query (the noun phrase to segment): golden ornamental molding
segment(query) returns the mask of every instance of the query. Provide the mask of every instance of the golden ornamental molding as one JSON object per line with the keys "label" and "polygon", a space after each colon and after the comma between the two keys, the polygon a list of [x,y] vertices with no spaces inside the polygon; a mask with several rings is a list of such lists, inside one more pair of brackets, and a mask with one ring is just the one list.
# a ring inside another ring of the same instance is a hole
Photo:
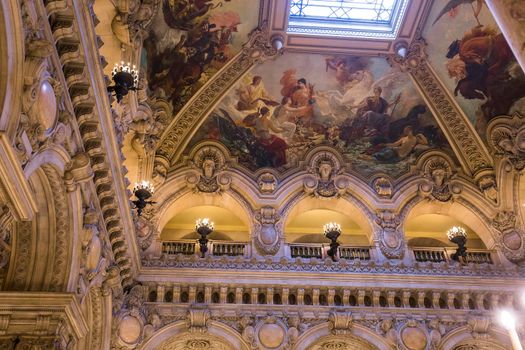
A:
{"label": "golden ornamental molding", "polygon": [[172,164],[177,160],[184,149],[184,145],[188,142],[193,134],[218,102],[226,91],[230,88],[255,64],[263,61],[267,59],[274,58],[282,52],[274,48],[271,44],[267,29],[264,27],[253,30],[249,37],[249,40],[243,47],[242,51],[236,56],[200,90],[193,97],[175,117],[167,128],[167,132],[162,136],[155,157],[167,159]]}

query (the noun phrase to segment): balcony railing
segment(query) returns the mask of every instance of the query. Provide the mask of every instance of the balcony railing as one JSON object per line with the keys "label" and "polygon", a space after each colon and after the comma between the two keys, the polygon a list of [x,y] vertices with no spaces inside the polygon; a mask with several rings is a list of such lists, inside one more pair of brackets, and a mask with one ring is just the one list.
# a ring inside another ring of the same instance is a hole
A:
{"label": "balcony railing", "polygon": [[214,256],[245,256],[245,248],[248,243],[226,242],[212,242],[212,252]]}
{"label": "balcony railing", "polygon": [[[214,256],[240,256],[249,257],[249,244],[245,242],[211,241],[211,239],[208,244],[208,251]],[[162,253],[168,255],[193,255],[200,252],[198,245],[195,240],[180,240],[176,241],[162,241]]]}
{"label": "balcony railing", "polygon": [[[327,244],[310,244],[305,243],[301,244],[290,244],[290,253],[292,258],[300,257],[303,258],[313,258],[322,259],[326,258],[327,254],[326,253],[329,247]],[[371,256],[370,251],[370,247],[339,246],[338,251],[338,255],[339,259],[354,260],[370,260]]]}
{"label": "balcony railing", "polygon": [[[451,255],[455,253],[456,249],[454,248],[447,248],[425,247],[412,247],[412,252],[413,250],[415,260],[419,262],[444,262],[451,261]],[[468,249],[465,261],[467,263],[481,264],[483,263],[490,264],[494,264],[494,261],[492,255],[494,251],[487,250],[473,249]]]}
{"label": "balcony railing", "polygon": [[[285,245],[284,256],[293,258],[312,259],[323,259],[327,258],[328,244],[314,243],[291,243]],[[211,241],[208,244],[208,255],[217,256],[243,257],[247,258],[251,258],[251,246],[249,242]],[[451,256],[456,250],[455,248],[435,247],[411,247],[414,260],[418,262],[431,262],[435,263],[452,261]],[[180,240],[178,241],[166,241],[162,242],[162,253],[169,256],[180,255],[192,255],[199,254],[200,250],[198,244],[195,240]],[[375,256],[373,247],[361,246],[347,246],[343,245],[338,248],[338,257],[342,260],[373,260]],[[464,262],[475,264],[495,264],[495,251],[475,249],[468,249],[466,257]]]}
{"label": "balcony railing", "polygon": [[323,250],[321,244],[290,244],[290,253],[292,258],[298,258],[296,257],[305,258],[316,258],[321,259],[323,256]]}
{"label": "balcony railing", "polygon": [[169,255],[175,255],[179,254],[184,255],[191,255],[195,254],[195,241],[166,241],[162,243],[162,253]]}

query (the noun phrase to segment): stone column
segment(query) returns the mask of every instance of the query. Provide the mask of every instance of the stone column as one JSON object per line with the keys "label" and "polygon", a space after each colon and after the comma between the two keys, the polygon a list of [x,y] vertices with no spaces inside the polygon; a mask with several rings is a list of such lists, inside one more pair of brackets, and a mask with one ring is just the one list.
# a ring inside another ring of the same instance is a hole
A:
{"label": "stone column", "polygon": [[521,0],[485,0],[486,5],[490,10],[513,52],[522,69],[525,71],[525,3]]}

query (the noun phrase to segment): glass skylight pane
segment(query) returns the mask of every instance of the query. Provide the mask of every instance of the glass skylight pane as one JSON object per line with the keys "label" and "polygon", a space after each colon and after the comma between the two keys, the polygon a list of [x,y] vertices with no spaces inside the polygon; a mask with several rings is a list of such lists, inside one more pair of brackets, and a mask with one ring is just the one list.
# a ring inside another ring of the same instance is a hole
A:
{"label": "glass skylight pane", "polygon": [[346,36],[395,39],[398,30],[407,5],[408,0],[290,0],[290,9],[288,27],[288,33],[301,33],[311,35]]}
{"label": "glass skylight pane", "polygon": [[391,22],[393,11],[396,8],[398,0],[291,0],[290,17],[300,17],[316,19],[330,19],[366,21]]}

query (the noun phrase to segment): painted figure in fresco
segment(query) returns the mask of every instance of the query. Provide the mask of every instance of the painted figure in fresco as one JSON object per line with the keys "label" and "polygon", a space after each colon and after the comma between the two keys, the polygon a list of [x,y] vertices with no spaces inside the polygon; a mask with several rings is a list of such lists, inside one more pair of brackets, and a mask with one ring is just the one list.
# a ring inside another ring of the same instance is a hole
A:
{"label": "painted figure in fresco", "polygon": [[[356,59],[345,57],[333,59],[346,62],[339,65],[339,69],[348,69],[353,79],[341,86],[342,76],[337,79],[337,71],[326,72],[327,57],[319,57],[318,65],[313,67],[311,76],[321,79],[327,75],[334,80],[318,81],[323,88],[315,92],[311,81],[297,74],[295,69],[284,69],[280,79],[269,80],[263,70],[256,69],[254,76],[249,78],[226,97],[200,128],[190,143],[188,149],[203,139],[213,139],[225,145],[239,161],[253,172],[265,167],[272,167],[280,171],[294,167],[302,160],[307,152],[320,145],[336,148],[345,159],[352,163],[353,170],[369,174],[378,169],[395,177],[404,172],[420,153],[430,148],[447,148],[446,142],[423,102],[410,84],[410,78],[403,73],[392,69],[378,59],[362,58]],[[320,178],[326,180],[329,172],[327,166]],[[275,104],[275,95],[283,95],[281,102]],[[279,67],[268,76],[279,76]],[[334,97],[349,95],[342,101]],[[294,67],[292,59],[288,67]]]}
{"label": "painted figure in fresco", "polygon": [[264,105],[264,99],[269,100],[270,98],[262,82],[262,77],[258,76],[254,76],[251,84],[244,86],[239,89],[239,99],[237,104],[237,108],[239,111],[254,110]]}
{"label": "painted figure in fresco", "polygon": [[343,86],[347,83],[353,80],[353,77],[351,72],[347,65],[345,60],[333,58],[326,58],[326,71],[328,71],[328,68],[335,70],[335,75],[336,79],[341,86]]}
{"label": "painted figure in fresco", "polygon": [[406,126],[403,131],[403,135],[400,139],[395,142],[385,144],[382,150],[373,154],[372,157],[380,161],[395,161],[403,159],[410,155],[416,148],[418,146],[423,149],[428,148],[428,141],[426,137],[422,134],[414,135],[412,126]]}
{"label": "painted figure in fresco", "polygon": [[[433,23],[433,25],[444,15],[447,13],[451,13],[456,10],[458,6],[465,4],[469,4],[472,8],[473,14],[479,26],[482,26],[478,18],[483,5],[483,0],[450,0],[440,12],[437,17]],[[473,3],[476,2],[477,4],[475,9]]]}
{"label": "painted figure in fresco", "polygon": [[[243,125],[253,130],[257,140],[262,146],[270,157],[271,163],[270,165],[274,167],[279,167],[286,164],[286,150],[288,147],[287,143],[281,138],[275,135],[281,133],[286,132],[286,130],[273,119],[270,114],[270,110],[266,107],[262,107],[258,112],[250,114],[243,119]],[[269,132],[271,131],[276,134],[273,134]]]}
{"label": "painted figure in fresco", "polygon": [[293,68],[285,71],[279,83],[283,86],[281,90],[281,95],[290,99],[292,107],[296,108],[307,107],[302,110],[302,112],[297,113],[295,122],[300,122],[304,125],[309,125],[313,116],[311,104],[315,103],[314,96],[314,87],[312,84],[308,84],[305,78],[296,79],[296,72]]}
{"label": "painted figure in fresco", "polygon": [[240,22],[240,17],[238,13],[230,11],[210,13],[212,10],[222,6],[223,2],[215,2],[211,0],[162,0],[162,14],[152,26],[148,39],[144,43],[144,48],[147,53],[147,65],[149,89],[170,98],[176,111],[191,97],[193,91],[205,82],[209,77],[211,69],[215,70],[220,68],[231,55],[229,51],[233,33],[237,31],[237,26]]}
{"label": "painted figure in fresco", "polygon": [[400,99],[400,95],[397,96],[395,100],[390,103],[381,97],[382,92],[382,88],[378,86],[379,87],[374,88],[374,95],[365,98],[358,105],[352,106],[353,109],[357,109],[357,111],[354,118],[347,118],[343,124],[342,138],[348,143],[355,139],[362,137],[372,137],[382,135],[386,135],[388,131],[391,117],[387,112],[389,108],[396,105]]}
{"label": "painted figure in fresco", "polygon": [[479,26],[466,33],[462,39],[452,42],[446,56],[449,60],[446,65],[450,77],[456,79],[457,85],[454,91],[455,96],[460,95],[467,99],[476,99],[485,101],[480,107],[483,118],[487,121],[494,116],[507,113],[513,103],[525,95],[525,80],[522,73],[511,67],[517,64],[510,48],[502,34],[497,32],[493,29]]}

